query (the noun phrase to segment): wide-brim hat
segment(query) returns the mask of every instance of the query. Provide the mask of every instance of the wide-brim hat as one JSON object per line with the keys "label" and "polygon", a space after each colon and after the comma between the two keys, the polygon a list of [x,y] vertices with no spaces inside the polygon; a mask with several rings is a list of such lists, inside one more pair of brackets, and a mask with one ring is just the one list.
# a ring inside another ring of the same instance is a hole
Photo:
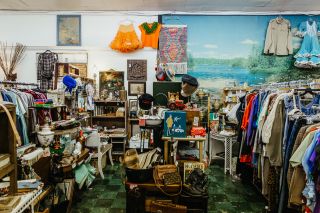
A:
{"label": "wide-brim hat", "polygon": [[166,73],[168,81],[174,81],[175,79],[175,72],[172,68],[168,68],[166,71]]}
{"label": "wide-brim hat", "polygon": [[182,86],[181,95],[184,97],[188,97],[192,95],[197,89],[199,85],[199,84],[196,78],[190,75],[186,74],[182,76]]}

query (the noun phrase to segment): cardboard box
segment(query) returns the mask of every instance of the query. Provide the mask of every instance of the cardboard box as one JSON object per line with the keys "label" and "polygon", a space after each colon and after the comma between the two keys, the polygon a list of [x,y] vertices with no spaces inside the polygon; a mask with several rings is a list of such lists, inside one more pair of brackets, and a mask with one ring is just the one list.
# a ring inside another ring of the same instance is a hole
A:
{"label": "cardboard box", "polygon": [[187,136],[186,131],[186,112],[182,111],[167,111],[166,113],[165,111],[164,126],[164,136],[167,137],[173,137],[184,138]]}

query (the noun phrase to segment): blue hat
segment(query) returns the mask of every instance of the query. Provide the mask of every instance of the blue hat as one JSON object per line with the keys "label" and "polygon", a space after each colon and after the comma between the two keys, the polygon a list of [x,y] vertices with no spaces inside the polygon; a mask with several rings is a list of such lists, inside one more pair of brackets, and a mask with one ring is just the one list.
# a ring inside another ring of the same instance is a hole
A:
{"label": "blue hat", "polygon": [[73,91],[71,90],[75,88],[77,84],[75,80],[75,79],[68,75],[67,75],[65,76],[64,76],[63,80],[63,84],[67,87],[66,90],[67,91],[71,93]]}

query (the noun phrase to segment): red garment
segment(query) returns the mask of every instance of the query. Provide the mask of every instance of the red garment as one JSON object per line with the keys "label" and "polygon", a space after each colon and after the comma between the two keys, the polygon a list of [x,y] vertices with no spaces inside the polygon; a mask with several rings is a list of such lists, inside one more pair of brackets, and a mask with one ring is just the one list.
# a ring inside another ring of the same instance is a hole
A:
{"label": "red garment", "polygon": [[246,130],[248,126],[249,122],[250,113],[252,108],[252,104],[254,99],[256,95],[257,94],[249,94],[246,98],[247,100],[247,104],[248,102],[246,109],[245,107],[244,115],[243,115],[241,128],[244,130]]}

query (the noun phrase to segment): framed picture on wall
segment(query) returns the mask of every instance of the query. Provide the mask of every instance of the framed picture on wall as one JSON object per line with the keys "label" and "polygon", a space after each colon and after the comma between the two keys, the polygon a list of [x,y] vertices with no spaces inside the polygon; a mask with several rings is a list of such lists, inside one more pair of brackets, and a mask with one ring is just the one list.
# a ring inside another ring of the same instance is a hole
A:
{"label": "framed picture on wall", "polygon": [[133,96],[140,95],[146,93],[146,82],[135,82],[131,81],[129,82],[128,83],[128,94],[129,96]]}
{"label": "framed picture on wall", "polygon": [[81,46],[81,16],[79,15],[57,15],[57,46]]}
{"label": "framed picture on wall", "polygon": [[102,98],[104,98],[115,99],[118,94],[119,97],[119,91],[123,89],[124,87],[124,72],[121,72],[111,69],[107,71],[103,71],[99,73],[99,93]]}
{"label": "framed picture on wall", "polygon": [[142,81],[146,81],[147,79],[147,60],[127,60],[127,80]]}
{"label": "framed picture on wall", "polygon": [[136,99],[129,99],[129,111],[137,111],[138,109],[138,100]]}

